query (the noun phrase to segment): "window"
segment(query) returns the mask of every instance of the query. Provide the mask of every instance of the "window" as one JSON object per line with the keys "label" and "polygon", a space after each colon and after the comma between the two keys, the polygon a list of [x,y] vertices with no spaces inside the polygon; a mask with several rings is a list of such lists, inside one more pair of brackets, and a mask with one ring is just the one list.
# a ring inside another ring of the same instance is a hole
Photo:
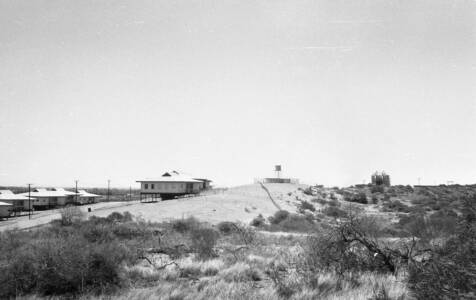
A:
{"label": "window", "polygon": [[154,184],[151,184],[151,189],[154,189]]}
{"label": "window", "polygon": [[146,182],[144,185],[144,189],[148,189],[148,184]]}

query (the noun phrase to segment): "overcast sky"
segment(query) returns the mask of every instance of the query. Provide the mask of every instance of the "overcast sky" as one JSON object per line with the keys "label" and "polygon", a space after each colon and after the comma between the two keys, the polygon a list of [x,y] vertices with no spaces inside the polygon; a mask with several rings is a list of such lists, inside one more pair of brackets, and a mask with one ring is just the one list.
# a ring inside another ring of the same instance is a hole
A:
{"label": "overcast sky", "polygon": [[75,178],[84,186],[105,186],[109,178],[113,186],[137,186],[134,180],[159,176],[166,170],[174,169],[213,179],[217,185],[228,186],[251,183],[255,177],[272,176],[274,164],[283,164],[283,175],[299,178],[304,182],[331,185],[348,185],[368,181],[375,170],[387,170],[395,184],[416,184],[419,176],[424,184],[445,183],[450,180],[461,183],[476,183],[476,1],[362,0],[265,1],[229,0],[169,1],[123,0],[0,0],[0,185],[51,185],[73,186]]}

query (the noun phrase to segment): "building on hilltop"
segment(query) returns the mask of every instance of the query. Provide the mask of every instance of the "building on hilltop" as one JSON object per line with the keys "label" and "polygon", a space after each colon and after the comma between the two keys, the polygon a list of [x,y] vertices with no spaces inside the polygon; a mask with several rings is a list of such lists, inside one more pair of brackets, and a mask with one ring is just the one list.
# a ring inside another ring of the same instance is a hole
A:
{"label": "building on hilltop", "polygon": [[211,180],[202,178],[196,178],[174,171],[164,173],[161,177],[152,179],[136,180],[141,184],[140,193],[140,200],[152,200],[154,201],[160,198],[164,200],[186,195],[191,195],[196,194],[211,187]]}
{"label": "building on hilltop", "polygon": [[371,177],[371,181],[372,185],[376,185],[379,186],[381,185],[386,186],[390,186],[391,184],[390,180],[390,176],[383,171],[381,173],[377,172],[373,173]]}
{"label": "building on hilltop", "polygon": [[276,176],[275,177],[271,177],[265,178],[255,179],[255,182],[258,183],[258,182],[265,183],[289,183],[298,184],[299,182],[299,180],[294,178],[285,178],[281,177],[282,167],[281,165],[275,165],[274,171],[276,174]]}

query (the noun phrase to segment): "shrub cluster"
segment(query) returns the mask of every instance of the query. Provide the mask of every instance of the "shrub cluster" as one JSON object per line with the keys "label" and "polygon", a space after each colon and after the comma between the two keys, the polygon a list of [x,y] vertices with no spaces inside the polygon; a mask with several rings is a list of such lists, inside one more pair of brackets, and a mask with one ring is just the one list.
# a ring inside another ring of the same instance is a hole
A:
{"label": "shrub cluster", "polygon": [[122,274],[122,265],[133,263],[138,257],[126,243],[121,242],[121,237],[116,235],[115,231],[111,230],[111,221],[103,218],[93,218],[89,221],[77,222],[66,222],[63,216],[60,222],[52,223],[51,227],[32,232],[8,232],[0,234],[0,251],[3,255],[0,259],[0,298],[8,298],[35,292],[40,295],[51,295],[60,294],[73,295],[83,293],[89,293],[110,292],[126,284]]}
{"label": "shrub cluster", "polygon": [[298,208],[301,213],[304,213],[306,209],[307,210],[314,212],[316,210],[314,206],[314,205],[307,201],[303,201],[299,204]]}
{"label": "shrub cluster", "polygon": [[458,218],[458,225],[456,229],[456,234],[447,239],[442,245],[435,245],[427,259],[416,261],[410,265],[409,272],[409,284],[418,299],[473,299],[476,287],[476,196],[465,204],[465,216]]}
{"label": "shrub cluster", "polygon": [[407,213],[411,212],[411,208],[400,201],[399,200],[395,200],[393,201],[385,201],[383,204],[384,211],[388,211],[399,212]]}
{"label": "shrub cluster", "polygon": [[366,194],[364,192],[360,192],[356,194],[350,194],[349,196],[347,193],[344,197],[344,200],[350,202],[365,204],[368,204],[368,202]]}
{"label": "shrub cluster", "polygon": [[260,214],[258,216],[253,219],[250,223],[251,226],[258,227],[264,226],[266,223],[266,221],[264,217]]}
{"label": "shrub cluster", "polygon": [[347,213],[343,210],[336,206],[331,206],[324,208],[322,211],[322,213],[330,217],[337,218],[343,218],[347,217]]}
{"label": "shrub cluster", "polygon": [[273,231],[282,231],[303,232],[307,232],[311,231],[316,228],[312,215],[303,216],[303,215],[288,213],[290,212],[283,210],[279,210],[274,215],[269,217],[270,226],[266,225],[262,226],[263,229]]}

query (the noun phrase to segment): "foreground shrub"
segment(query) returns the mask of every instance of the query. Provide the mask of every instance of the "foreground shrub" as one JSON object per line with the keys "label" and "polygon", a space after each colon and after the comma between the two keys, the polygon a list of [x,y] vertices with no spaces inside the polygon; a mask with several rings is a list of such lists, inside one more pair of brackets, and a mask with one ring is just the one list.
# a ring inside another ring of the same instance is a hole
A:
{"label": "foreground shrub", "polygon": [[427,258],[417,261],[410,265],[408,283],[418,299],[474,299],[476,288],[476,197],[474,197],[466,203],[465,216],[459,220],[459,224],[457,230],[457,234],[447,240],[440,246],[436,245]]}
{"label": "foreground shrub", "polygon": [[190,233],[191,235],[192,247],[198,254],[199,258],[204,259],[208,259],[216,256],[214,249],[219,236],[217,231],[212,228],[194,228]]}
{"label": "foreground shrub", "polygon": [[193,217],[189,217],[185,219],[175,220],[171,222],[172,228],[176,231],[182,233],[188,232],[192,230],[196,229],[200,227],[200,222],[196,219]]}
{"label": "foreground shrub", "polygon": [[122,263],[134,261],[134,255],[125,247],[118,243],[96,244],[91,244],[84,238],[73,233],[62,237],[48,237],[25,245],[14,253],[10,253],[8,264],[0,265],[0,298],[7,298],[29,293],[37,293],[41,295],[52,295],[109,292],[113,291],[124,284],[121,274]]}
{"label": "foreground shrub", "polygon": [[112,222],[128,222],[132,221],[132,216],[129,212],[125,212],[122,214],[118,212],[114,212],[105,218],[109,221]]}
{"label": "foreground shrub", "polygon": [[84,217],[84,215],[80,208],[76,206],[67,206],[63,208],[62,208],[60,212],[61,216],[61,223],[63,226],[67,226],[71,225],[75,222],[81,221]]}

